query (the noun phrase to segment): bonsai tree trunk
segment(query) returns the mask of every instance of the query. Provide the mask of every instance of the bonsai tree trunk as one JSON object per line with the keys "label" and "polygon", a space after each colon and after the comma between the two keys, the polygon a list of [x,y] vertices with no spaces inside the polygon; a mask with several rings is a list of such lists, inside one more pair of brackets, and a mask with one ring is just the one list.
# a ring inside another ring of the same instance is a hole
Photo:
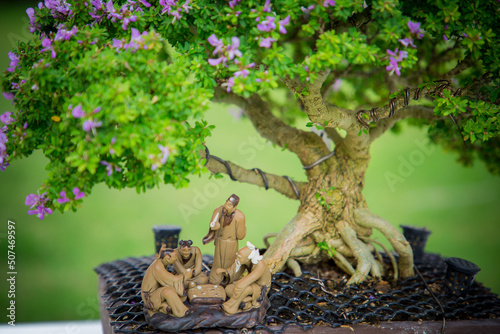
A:
{"label": "bonsai tree trunk", "polygon": [[[216,88],[215,101],[236,104],[244,109],[246,115],[260,134],[275,144],[295,153],[306,170],[307,182],[293,182],[281,176],[245,169],[232,163],[209,159],[207,166],[212,173],[229,173],[232,179],[274,189],[286,196],[300,201],[298,212],[292,220],[286,224],[264,255],[273,272],[281,271],[287,263],[293,266],[296,274],[301,274],[295,260],[306,263],[317,262],[327,255],[320,249],[325,245],[333,250],[334,260],[339,267],[351,276],[347,284],[360,283],[370,276],[377,278],[383,274],[382,258],[373,244],[380,244],[391,258],[396,278],[405,278],[414,276],[412,248],[402,234],[389,222],[371,212],[362,193],[365,182],[365,175],[370,159],[370,146],[373,141],[389,129],[399,120],[412,117],[436,119],[432,109],[419,106],[408,106],[408,99],[417,89],[406,89],[404,94],[392,99],[374,115],[366,113],[362,122],[359,117],[361,111],[346,110],[327,104],[321,94],[321,86],[331,72],[326,71],[319,73],[314,83],[298,83],[289,77],[281,78],[289,90],[298,96],[305,112],[313,123],[325,126],[325,132],[336,146],[331,153],[322,138],[313,132],[300,130],[287,124],[272,114],[270,106],[257,94],[245,98]],[[388,240],[399,255],[398,263],[384,246],[369,238],[374,229],[380,231]],[[420,96],[435,94],[436,87],[429,85],[417,90]],[[365,129],[371,121],[377,121],[376,127]],[[340,136],[339,128],[345,130],[346,136]],[[462,70],[462,64],[457,64],[458,72]],[[206,158],[205,152],[201,152],[202,158]]]}

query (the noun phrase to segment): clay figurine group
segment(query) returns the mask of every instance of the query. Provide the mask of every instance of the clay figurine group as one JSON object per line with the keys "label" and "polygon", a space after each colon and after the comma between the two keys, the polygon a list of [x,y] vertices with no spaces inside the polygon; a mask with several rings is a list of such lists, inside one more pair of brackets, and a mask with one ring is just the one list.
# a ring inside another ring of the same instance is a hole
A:
{"label": "clay figurine group", "polygon": [[[192,240],[181,240],[177,249],[168,249],[164,244],[145,273],[141,288],[141,295],[149,318],[158,313],[180,318],[189,317],[194,311],[198,312],[217,309],[224,316],[234,315],[258,308],[262,308],[271,284],[271,273],[266,263],[253,244],[247,241],[247,246],[240,249],[238,242],[246,236],[245,216],[238,208],[239,197],[233,194],[227,200],[225,204],[215,209],[210,221],[208,234],[203,238],[203,245],[213,241],[215,246],[213,265],[208,278],[202,270],[202,255],[200,249],[192,244]],[[168,271],[169,265],[173,265],[173,272]],[[266,314],[264,309],[260,314]]]}

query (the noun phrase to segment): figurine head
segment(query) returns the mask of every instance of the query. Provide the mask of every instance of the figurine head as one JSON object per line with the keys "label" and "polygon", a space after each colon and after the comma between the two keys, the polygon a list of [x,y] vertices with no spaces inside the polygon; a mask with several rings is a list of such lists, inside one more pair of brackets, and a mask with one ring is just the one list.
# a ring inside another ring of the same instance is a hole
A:
{"label": "figurine head", "polygon": [[165,248],[160,251],[160,259],[165,266],[169,265],[173,263],[177,260],[177,255],[175,251],[174,253],[174,249],[169,248]]}
{"label": "figurine head", "polygon": [[190,257],[191,253],[191,245],[194,243],[190,240],[186,240],[188,241],[182,240],[180,240],[179,243],[179,251],[183,259],[186,259]]}
{"label": "figurine head", "polygon": [[237,195],[233,194],[227,199],[227,200],[225,204],[224,203],[224,208],[227,215],[231,215],[235,210],[238,204],[240,199]]}
{"label": "figurine head", "polygon": [[238,268],[243,265],[248,265],[249,267],[250,263],[257,264],[262,258],[262,257],[259,253],[259,251],[254,245],[249,242],[247,242],[247,246],[240,249],[236,254],[236,258],[235,260],[237,268]]}

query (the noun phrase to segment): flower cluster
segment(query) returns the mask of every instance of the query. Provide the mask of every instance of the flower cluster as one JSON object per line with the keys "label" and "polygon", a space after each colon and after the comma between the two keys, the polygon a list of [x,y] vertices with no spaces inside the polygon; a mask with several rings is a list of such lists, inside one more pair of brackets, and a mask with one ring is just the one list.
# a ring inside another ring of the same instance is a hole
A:
{"label": "flower cluster", "polygon": [[183,12],[188,13],[190,8],[189,4],[190,0],[185,0],[184,4],[180,5],[178,0],[160,0],[159,3],[163,8],[162,9],[161,14],[167,13],[172,16],[174,16],[174,20],[172,21],[179,20],[182,18],[182,14]]}
{"label": "flower cluster", "polygon": [[239,37],[231,37],[232,44],[225,45],[223,41],[218,39],[214,33],[208,38],[208,42],[215,47],[212,55],[218,55],[221,57],[214,59],[209,59],[208,61],[210,65],[215,66],[221,63],[225,63],[229,60],[233,60],[235,56],[242,57],[242,53],[238,50],[240,43]]}
{"label": "flower cluster", "polygon": [[[67,17],[72,15],[71,4],[70,4],[63,0],[45,0],[44,3],[46,8],[50,9],[53,17],[58,19],[62,21],[66,19],[66,17]],[[43,8],[43,4],[40,2],[38,7],[41,9]]]}
{"label": "flower cluster", "polygon": [[[85,195],[86,194],[77,187],[74,187],[72,191],[74,196],[74,198],[73,200],[78,200],[84,197]],[[65,191],[64,190],[60,192],[60,198],[56,199],[59,204],[63,204],[71,201],[71,199],[68,198]]]}
{"label": "flower cluster", "polygon": [[112,47],[116,48],[118,50],[122,49],[127,50],[129,50],[133,52],[137,51],[138,49],[142,47],[145,49],[149,48],[148,47],[145,43],[145,41],[143,37],[144,36],[148,35],[148,32],[144,31],[141,35],[137,29],[133,28],[131,30],[131,38],[129,43],[126,43],[125,39],[113,39],[112,43]]}
{"label": "flower cluster", "polygon": [[[4,126],[0,129],[0,171],[4,171],[9,164],[8,161],[8,157],[9,157],[6,151],[6,144],[8,141],[7,135],[6,134],[7,128],[8,127]],[[6,124],[10,124],[10,113],[8,112],[1,115],[1,121]]]}
{"label": "flower cluster", "polygon": [[[311,5],[307,7],[308,8],[301,6],[301,8],[300,8],[304,14],[308,15],[316,6],[317,5]],[[324,8],[333,7],[335,6],[335,1],[333,0],[327,0],[323,1],[322,5]]]}
{"label": "flower cluster", "polygon": [[[424,35],[420,30],[420,23],[416,22],[409,21],[408,24],[407,24],[411,34],[416,36],[417,39],[421,39]],[[416,48],[416,47],[413,42],[413,38],[412,37],[408,37],[406,38],[397,40],[406,47],[409,46]]]}
{"label": "flower cluster", "polygon": [[64,40],[68,40],[78,32],[78,28],[75,26],[73,26],[71,30],[67,30],[66,26],[64,24],[60,24],[57,29],[58,29],[54,38],[55,41]]}
{"label": "flower cluster", "polygon": [[106,4],[101,0],[93,0],[91,3],[92,6],[89,15],[94,18],[96,22],[100,22],[105,16],[113,22],[117,22],[118,21],[122,22],[122,29],[126,31],[130,22],[136,22],[138,14],[143,13],[143,11],[139,4],[141,4],[147,8],[151,7],[150,3],[144,0],[135,1],[129,0],[121,6],[119,10],[115,8],[112,0],[109,0]]}
{"label": "flower cluster", "polygon": [[272,43],[277,40],[270,35],[277,27],[280,34],[286,34],[287,32],[285,28],[289,23],[290,19],[290,16],[288,16],[284,19],[276,22],[276,17],[274,16],[266,15],[265,19],[262,19],[263,13],[271,13],[271,5],[270,0],[267,0],[265,4],[261,14],[256,18],[257,25],[257,29],[262,32],[268,32],[267,37],[262,37],[258,38],[260,47],[269,48],[271,47]]}
{"label": "flower cluster", "polygon": [[400,76],[400,68],[398,63],[402,61],[404,59],[408,57],[408,52],[404,51],[399,51],[396,47],[395,51],[387,50],[386,49],[387,52],[390,56],[390,63],[387,67],[386,65],[386,70],[390,72],[392,75],[392,73],[396,73],[396,75]]}
{"label": "flower cluster", "polygon": [[11,73],[14,72],[19,62],[19,57],[14,52],[10,52],[9,51],[8,56],[10,60],[9,66],[7,69],[7,71]]}
{"label": "flower cluster", "polygon": [[106,166],[107,172],[107,176],[111,176],[114,170],[118,172],[119,172],[123,171],[117,166],[113,165],[113,164],[103,160],[101,160],[100,163],[101,165]]}
{"label": "flower cluster", "polygon": [[[83,110],[80,104],[72,109],[72,116],[75,118],[91,117],[93,115],[99,112],[101,108],[99,107],[96,108],[91,112],[87,115]],[[102,122],[100,121],[97,122],[92,118],[85,120],[82,126],[82,129],[87,132],[93,131],[97,128],[102,126]]]}
{"label": "flower cluster", "polygon": [[229,0],[229,5],[231,9],[235,9],[233,8],[240,2],[242,1],[240,0]]}
{"label": "flower cluster", "polygon": [[45,37],[42,41],[42,45],[43,47],[40,52],[42,53],[47,51],[51,51],[51,58],[55,58],[56,57],[56,53],[53,48],[52,44],[52,40],[48,37]]}
{"label": "flower cluster", "polygon": [[161,152],[159,156],[151,155],[148,157],[155,162],[151,165],[151,170],[153,171],[157,170],[160,165],[164,165],[166,162],[170,154],[170,151],[168,147],[162,145],[158,145],[158,149],[159,148]]}
{"label": "flower cluster", "polygon": [[43,195],[30,194],[26,197],[25,204],[26,205],[30,206],[30,209],[36,208],[34,209],[36,210],[28,210],[28,214],[31,215],[36,214],[42,221],[44,218],[46,213],[47,214],[52,214],[53,212],[51,208],[46,207],[48,201],[50,200],[46,197],[46,193],[41,194]]}

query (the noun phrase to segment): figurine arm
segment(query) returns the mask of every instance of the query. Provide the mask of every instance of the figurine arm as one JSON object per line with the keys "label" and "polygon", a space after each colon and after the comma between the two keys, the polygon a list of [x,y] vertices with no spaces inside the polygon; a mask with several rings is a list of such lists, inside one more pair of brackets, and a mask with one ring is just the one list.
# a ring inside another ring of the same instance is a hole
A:
{"label": "figurine arm", "polygon": [[220,229],[220,225],[219,221],[221,208],[219,207],[215,209],[212,215],[212,217],[210,223],[210,230],[218,230]]}
{"label": "figurine arm", "polygon": [[262,276],[266,267],[265,265],[262,266],[260,261],[259,264],[255,265],[252,271],[246,276],[237,282],[236,281],[236,286],[239,286],[243,288],[243,289],[255,282]]}
{"label": "figurine arm", "polygon": [[193,269],[193,277],[202,273],[202,257],[201,250],[197,247],[194,248],[195,252],[195,265]]}
{"label": "figurine arm", "polygon": [[177,250],[176,249],[177,255],[177,259],[173,264],[175,271],[176,272],[180,274],[184,274],[186,270],[184,266],[181,264],[180,260],[181,256]]}
{"label": "figurine arm", "polygon": [[245,216],[244,215],[241,211],[239,211],[239,215],[237,220],[236,231],[236,239],[241,240],[245,238],[246,234]]}
{"label": "figurine arm", "polygon": [[176,276],[178,275],[174,275],[167,271],[165,267],[160,262],[156,262],[154,265],[153,272],[152,272],[154,277],[159,284],[163,286],[170,286],[175,288],[176,282],[183,279],[182,275]]}

